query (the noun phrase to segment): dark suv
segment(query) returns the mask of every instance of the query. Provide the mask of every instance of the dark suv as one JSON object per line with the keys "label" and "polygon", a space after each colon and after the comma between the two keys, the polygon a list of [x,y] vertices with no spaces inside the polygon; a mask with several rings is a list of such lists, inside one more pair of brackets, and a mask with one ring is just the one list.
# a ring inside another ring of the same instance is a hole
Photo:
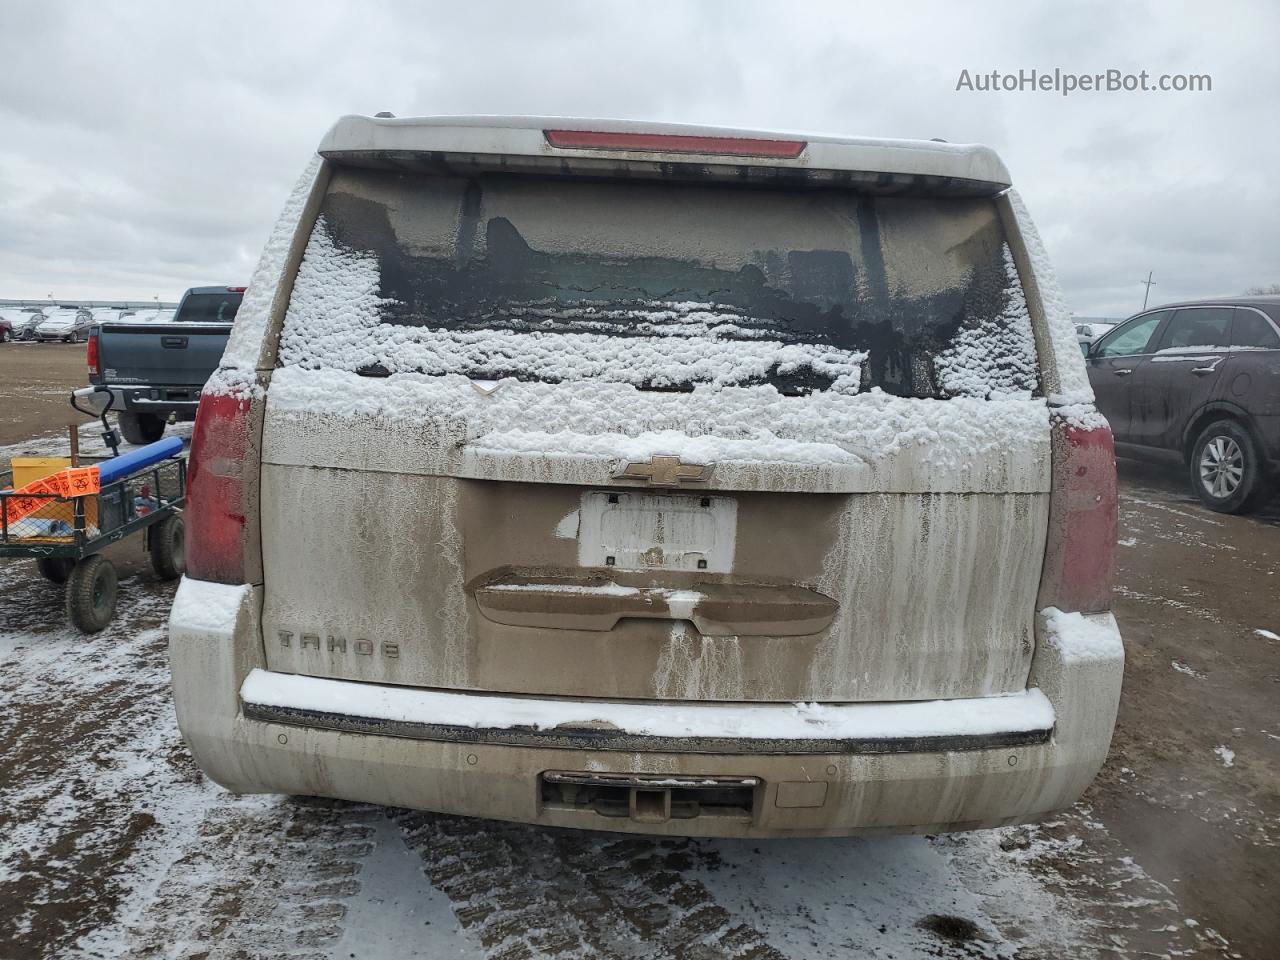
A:
{"label": "dark suv", "polygon": [[1280,296],[1217,299],[1166,305],[1135,315],[1098,340],[1087,353],[1087,367],[1099,410],[1110,420],[1119,454],[1151,459],[1177,460],[1187,468],[1193,490],[1213,510],[1239,514],[1261,507],[1275,491],[1275,480],[1280,470]]}

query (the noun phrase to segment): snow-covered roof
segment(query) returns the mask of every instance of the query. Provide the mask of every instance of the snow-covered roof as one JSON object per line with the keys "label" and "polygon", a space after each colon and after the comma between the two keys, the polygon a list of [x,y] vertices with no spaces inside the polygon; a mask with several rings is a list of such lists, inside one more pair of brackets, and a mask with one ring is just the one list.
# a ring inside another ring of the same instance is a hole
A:
{"label": "snow-covered roof", "polygon": [[[699,168],[703,176],[741,176],[742,168],[754,168],[763,175],[783,173],[819,182],[900,189],[913,185],[940,191],[983,194],[999,192],[1010,185],[1009,174],[996,153],[986,146],[935,141],[842,137],[636,121],[550,117],[473,116],[401,118],[341,117],[326,135],[317,150],[324,157],[346,163],[400,166],[428,157],[434,166],[477,165],[504,157],[503,169],[551,167],[601,174],[625,166],[629,172],[647,166],[666,175],[673,165],[687,173],[690,167]],[[599,134],[622,134],[621,140]]]}

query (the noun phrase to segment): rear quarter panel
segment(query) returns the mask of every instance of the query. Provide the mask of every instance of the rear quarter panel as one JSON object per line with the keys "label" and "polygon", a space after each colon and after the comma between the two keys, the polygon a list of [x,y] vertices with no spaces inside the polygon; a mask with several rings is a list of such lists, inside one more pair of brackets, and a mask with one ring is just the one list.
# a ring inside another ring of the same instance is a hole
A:
{"label": "rear quarter panel", "polygon": [[1232,402],[1240,403],[1249,413],[1257,436],[1261,443],[1266,457],[1273,462],[1280,461],[1280,351],[1247,351],[1233,356],[1231,367],[1225,375],[1224,397]]}

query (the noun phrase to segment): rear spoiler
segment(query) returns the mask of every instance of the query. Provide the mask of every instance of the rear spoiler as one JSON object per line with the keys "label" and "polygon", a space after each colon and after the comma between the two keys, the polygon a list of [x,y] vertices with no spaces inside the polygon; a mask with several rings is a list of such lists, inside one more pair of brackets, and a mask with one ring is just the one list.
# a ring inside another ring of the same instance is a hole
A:
{"label": "rear spoiler", "polygon": [[341,118],[323,139],[317,152],[328,160],[347,165],[463,176],[490,171],[659,179],[708,180],[780,185],[853,187],[867,192],[983,196],[996,195],[1010,186],[1009,174],[995,153],[985,146],[926,141],[823,137],[682,125],[540,117],[440,117],[399,119],[350,116]]}

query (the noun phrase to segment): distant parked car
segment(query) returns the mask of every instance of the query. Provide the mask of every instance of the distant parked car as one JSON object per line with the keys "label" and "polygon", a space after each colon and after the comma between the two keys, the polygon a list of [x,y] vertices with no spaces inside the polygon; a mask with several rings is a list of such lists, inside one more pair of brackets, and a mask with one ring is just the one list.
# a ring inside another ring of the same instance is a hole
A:
{"label": "distant parked car", "polygon": [[1077,339],[1083,353],[1087,355],[1089,346],[1115,327],[1116,323],[1096,322],[1082,322],[1075,325]]}
{"label": "distant parked car", "polygon": [[58,341],[69,342],[86,340],[90,328],[94,322],[92,314],[88,310],[72,308],[58,308],[48,313],[43,321],[38,324],[35,330],[36,339],[42,341]]}
{"label": "distant parked car", "polygon": [[34,338],[35,327],[44,320],[44,315],[40,308],[30,307],[6,308],[0,311],[0,317],[9,327],[11,340],[30,340]]}
{"label": "distant parked car", "polygon": [[117,316],[103,319],[104,322],[116,321],[134,323],[172,322],[175,314],[174,310],[151,308],[131,308],[129,309],[121,310]]}
{"label": "distant parked car", "polygon": [[1102,337],[1085,355],[1098,409],[1110,420],[1120,454],[1182,463],[1195,494],[1213,510],[1240,514],[1260,507],[1274,494],[1280,469],[1280,295],[1168,304],[1136,315]]}

